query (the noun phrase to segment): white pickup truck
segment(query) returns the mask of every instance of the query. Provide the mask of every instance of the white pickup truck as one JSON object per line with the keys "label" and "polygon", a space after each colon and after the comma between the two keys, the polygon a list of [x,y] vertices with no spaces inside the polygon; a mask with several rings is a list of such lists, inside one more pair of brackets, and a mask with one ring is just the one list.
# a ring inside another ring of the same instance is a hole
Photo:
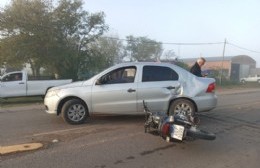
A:
{"label": "white pickup truck", "polygon": [[16,72],[12,72],[4,74],[0,79],[0,98],[20,97],[29,96],[44,96],[48,89],[52,87],[70,83],[72,82],[72,79],[58,80],[28,80],[27,72],[23,71],[14,71]]}
{"label": "white pickup truck", "polygon": [[260,84],[260,75],[254,75],[256,76],[251,76],[239,79],[241,80],[239,81],[243,83],[250,82],[256,82]]}

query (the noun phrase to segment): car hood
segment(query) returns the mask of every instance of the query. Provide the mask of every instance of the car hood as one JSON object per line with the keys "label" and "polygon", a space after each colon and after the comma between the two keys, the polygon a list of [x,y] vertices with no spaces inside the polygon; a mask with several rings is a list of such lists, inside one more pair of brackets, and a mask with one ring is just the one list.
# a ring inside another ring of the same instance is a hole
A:
{"label": "car hood", "polygon": [[82,86],[84,82],[82,81],[78,81],[80,82],[75,82],[68,84],[63,85],[54,87],[49,90],[57,90],[71,88],[78,87]]}
{"label": "car hood", "polygon": [[91,79],[84,81],[80,81],[67,84],[51,88],[51,90],[64,89],[71,88],[80,87],[84,85],[85,86],[87,86],[92,85],[93,81],[93,79]]}

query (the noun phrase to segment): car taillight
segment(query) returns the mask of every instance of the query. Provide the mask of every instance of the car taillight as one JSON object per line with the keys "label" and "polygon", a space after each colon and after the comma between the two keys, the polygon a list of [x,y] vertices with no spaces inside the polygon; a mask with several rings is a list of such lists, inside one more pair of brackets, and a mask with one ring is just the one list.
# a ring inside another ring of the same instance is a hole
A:
{"label": "car taillight", "polygon": [[209,93],[216,91],[215,90],[215,83],[213,83],[209,84],[209,85],[206,92]]}

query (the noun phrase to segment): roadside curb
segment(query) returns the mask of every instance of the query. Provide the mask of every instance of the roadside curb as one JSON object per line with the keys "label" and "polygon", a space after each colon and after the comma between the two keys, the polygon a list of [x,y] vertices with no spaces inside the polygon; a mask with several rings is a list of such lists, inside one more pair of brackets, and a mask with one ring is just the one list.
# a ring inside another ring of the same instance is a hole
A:
{"label": "roadside curb", "polygon": [[41,143],[26,143],[24,144],[15,145],[9,146],[0,146],[0,154],[2,155],[9,154],[13,153],[22,152],[28,151],[35,150],[39,149],[43,147],[43,144]]}

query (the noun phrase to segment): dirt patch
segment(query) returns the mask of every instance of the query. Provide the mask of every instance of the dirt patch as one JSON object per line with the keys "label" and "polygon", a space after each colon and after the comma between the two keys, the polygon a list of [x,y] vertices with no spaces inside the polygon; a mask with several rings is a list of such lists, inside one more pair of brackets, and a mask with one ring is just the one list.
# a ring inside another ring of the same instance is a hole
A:
{"label": "dirt patch", "polygon": [[43,144],[41,143],[25,143],[27,144],[22,144],[7,146],[0,146],[0,154],[3,155],[9,154],[11,153],[15,153],[29,151],[36,150],[43,147]]}

